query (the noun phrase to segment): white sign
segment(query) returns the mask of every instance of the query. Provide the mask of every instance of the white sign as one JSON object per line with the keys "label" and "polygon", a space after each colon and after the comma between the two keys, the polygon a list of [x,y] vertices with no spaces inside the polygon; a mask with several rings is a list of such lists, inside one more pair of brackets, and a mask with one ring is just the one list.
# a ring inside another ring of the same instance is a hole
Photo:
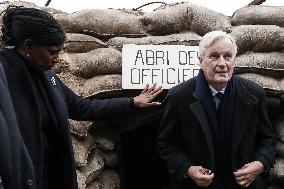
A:
{"label": "white sign", "polygon": [[150,84],[157,83],[158,85],[162,85],[164,89],[168,89],[197,75],[200,68],[198,64],[198,46],[170,45],[140,45],[129,44],[123,45],[122,54],[122,89],[140,89],[144,88],[147,83]]}

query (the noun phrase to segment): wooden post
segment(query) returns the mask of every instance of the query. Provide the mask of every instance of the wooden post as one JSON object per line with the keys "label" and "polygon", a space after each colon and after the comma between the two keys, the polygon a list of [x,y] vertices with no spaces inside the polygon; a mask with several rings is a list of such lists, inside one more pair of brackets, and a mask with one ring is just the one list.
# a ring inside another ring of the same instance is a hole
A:
{"label": "wooden post", "polygon": [[51,0],[48,0],[45,5],[46,6],[48,6],[50,4]]}
{"label": "wooden post", "polygon": [[267,0],[253,0],[252,2],[247,5],[247,6],[254,5],[259,5],[266,1]]}

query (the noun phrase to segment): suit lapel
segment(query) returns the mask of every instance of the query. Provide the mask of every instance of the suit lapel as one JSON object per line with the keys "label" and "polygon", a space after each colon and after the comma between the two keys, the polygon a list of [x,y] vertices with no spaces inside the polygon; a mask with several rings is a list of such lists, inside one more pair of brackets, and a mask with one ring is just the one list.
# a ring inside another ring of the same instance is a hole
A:
{"label": "suit lapel", "polygon": [[209,158],[212,160],[214,160],[214,151],[212,135],[211,131],[209,127],[208,121],[205,110],[203,106],[200,101],[195,101],[197,102],[192,103],[189,107],[191,111],[197,119],[205,136],[209,151],[211,157]]}
{"label": "suit lapel", "polygon": [[[196,101],[190,104],[189,107],[193,114],[197,119],[200,125],[202,131],[206,139],[207,144],[209,151],[211,157],[209,158],[212,160],[212,164],[214,167],[214,163],[215,154],[213,136],[212,137],[211,126],[214,130],[214,127],[217,128],[217,123],[216,114],[212,100],[208,90],[209,90],[209,87],[203,75],[202,70],[198,75],[195,82],[196,82],[195,92],[192,94]],[[207,115],[208,113],[209,117]]]}
{"label": "suit lapel", "polygon": [[237,80],[237,87],[234,112],[232,124],[232,135],[231,139],[232,151],[232,161],[235,162],[236,152],[238,146],[243,136],[247,130],[248,124],[250,120],[251,115],[258,100],[258,99],[251,95],[239,80]]}

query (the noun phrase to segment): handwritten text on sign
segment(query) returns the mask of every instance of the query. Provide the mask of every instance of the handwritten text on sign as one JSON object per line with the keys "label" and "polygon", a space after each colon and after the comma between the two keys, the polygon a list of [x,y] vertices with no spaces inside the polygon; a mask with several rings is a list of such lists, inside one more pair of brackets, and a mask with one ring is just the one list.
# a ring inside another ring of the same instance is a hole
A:
{"label": "handwritten text on sign", "polygon": [[151,84],[156,83],[163,86],[164,89],[168,89],[197,75],[199,70],[197,54],[198,50],[197,46],[169,45],[138,45],[128,44],[123,46],[122,53],[122,87],[125,89],[140,89],[144,88],[147,83]]}

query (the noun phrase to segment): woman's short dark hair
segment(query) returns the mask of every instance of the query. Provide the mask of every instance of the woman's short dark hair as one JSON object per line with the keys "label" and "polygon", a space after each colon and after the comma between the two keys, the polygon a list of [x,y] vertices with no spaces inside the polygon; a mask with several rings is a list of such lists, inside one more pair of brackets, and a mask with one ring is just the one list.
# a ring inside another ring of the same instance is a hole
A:
{"label": "woman's short dark hair", "polygon": [[34,8],[14,7],[8,7],[5,11],[3,18],[2,35],[2,40],[4,45],[11,46],[21,45],[27,39],[31,39],[35,43],[39,45],[58,45],[64,43],[65,39],[65,33],[63,28],[58,21],[54,19],[52,15],[46,12],[39,9]]}

